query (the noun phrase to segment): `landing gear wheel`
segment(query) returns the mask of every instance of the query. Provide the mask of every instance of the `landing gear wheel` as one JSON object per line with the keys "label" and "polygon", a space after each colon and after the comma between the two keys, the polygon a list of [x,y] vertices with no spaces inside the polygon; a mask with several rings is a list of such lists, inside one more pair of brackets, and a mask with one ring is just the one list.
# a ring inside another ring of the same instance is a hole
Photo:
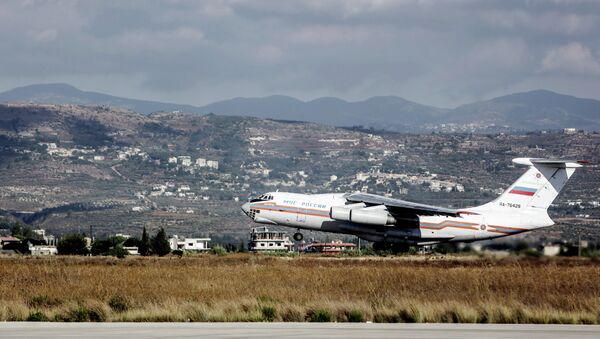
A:
{"label": "landing gear wheel", "polygon": [[373,249],[376,251],[383,251],[388,250],[390,246],[388,243],[384,242],[374,242],[373,245]]}
{"label": "landing gear wheel", "polygon": [[408,253],[410,250],[410,246],[406,244],[392,244],[391,247],[391,251],[395,254],[401,254]]}
{"label": "landing gear wheel", "polygon": [[294,233],[293,238],[296,241],[302,241],[303,239],[303,234],[298,232],[296,233]]}

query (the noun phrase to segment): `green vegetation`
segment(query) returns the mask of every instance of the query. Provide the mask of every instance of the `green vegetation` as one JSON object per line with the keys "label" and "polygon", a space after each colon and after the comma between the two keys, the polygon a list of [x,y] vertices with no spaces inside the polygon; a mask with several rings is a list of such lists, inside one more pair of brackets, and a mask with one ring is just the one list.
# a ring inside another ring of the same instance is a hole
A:
{"label": "green vegetation", "polygon": [[86,241],[83,235],[77,234],[68,234],[70,235],[63,236],[58,243],[57,246],[58,253],[62,255],[85,255],[89,254]]}
{"label": "green vegetation", "polygon": [[332,321],[332,317],[331,313],[327,310],[323,309],[318,309],[314,310],[310,309],[306,315],[308,321],[311,322],[330,322]]}
{"label": "green vegetation", "polygon": [[264,320],[265,321],[271,322],[276,320],[277,316],[277,311],[275,307],[271,306],[262,306],[261,309],[261,313]]}
{"label": "green vegetation", "polygon": [[149,237],[145,226],[144,225],[142,235],[138,250],[141,256],[147,256],[151,254],[151,246]]}
{"label": "green vegetation", "polygon": [[165,230],[161,227],[154,238],[152,240],[152,249],[153,253],[159,256],[164,256],[170,253],[171,249],[169,243]]}

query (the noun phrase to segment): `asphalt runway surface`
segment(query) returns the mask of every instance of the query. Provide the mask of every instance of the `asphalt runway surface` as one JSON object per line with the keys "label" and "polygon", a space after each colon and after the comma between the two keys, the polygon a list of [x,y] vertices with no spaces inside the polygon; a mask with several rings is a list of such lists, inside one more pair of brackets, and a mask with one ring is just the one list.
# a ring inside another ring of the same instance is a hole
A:
{"label": "asphalt runway surface", "polygon": [[375,338],[541,338],[547,339],[560,338],[600,338],[600,325],[544,325],[514,324],[393,324],[351,323],[44,323],[22,322],[0,322],[0,338],[66,338],[192,338],[201,337],[218,338]]}

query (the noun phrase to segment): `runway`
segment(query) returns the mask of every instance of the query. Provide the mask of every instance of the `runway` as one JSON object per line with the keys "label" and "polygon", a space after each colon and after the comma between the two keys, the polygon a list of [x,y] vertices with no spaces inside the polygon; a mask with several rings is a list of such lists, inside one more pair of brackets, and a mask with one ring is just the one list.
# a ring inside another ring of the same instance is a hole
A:
{"label": "runway", "polygon": [[362,338],[525,338],[529,339],[538,338],[548,339],[559,338],[600,338],[600,325],[540,325],[518,324],[386,324],[358,323],[48,323],[6,322],[0,324],[0,338],[53,338],[57,337],[114,338],[193,338],[204,336],[216,338]]}

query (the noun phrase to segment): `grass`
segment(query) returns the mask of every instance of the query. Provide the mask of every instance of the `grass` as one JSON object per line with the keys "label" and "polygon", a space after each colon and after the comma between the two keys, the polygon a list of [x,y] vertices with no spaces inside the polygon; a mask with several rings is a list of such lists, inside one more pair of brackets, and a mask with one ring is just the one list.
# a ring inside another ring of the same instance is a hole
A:
{"label": "grass", "polygon": [[0,258],[0,321],[213,321],[258,321],[421,322],[600,324],[600,263],[596,260],[562,259],[551,260],[532,258],[423,260],[423,257],[379,258],[276,257],[265,255],[243,254],[222,256],[208,255],[199,256],[115,259],[111,258],[67,257],[42,258],[28,257]]}

